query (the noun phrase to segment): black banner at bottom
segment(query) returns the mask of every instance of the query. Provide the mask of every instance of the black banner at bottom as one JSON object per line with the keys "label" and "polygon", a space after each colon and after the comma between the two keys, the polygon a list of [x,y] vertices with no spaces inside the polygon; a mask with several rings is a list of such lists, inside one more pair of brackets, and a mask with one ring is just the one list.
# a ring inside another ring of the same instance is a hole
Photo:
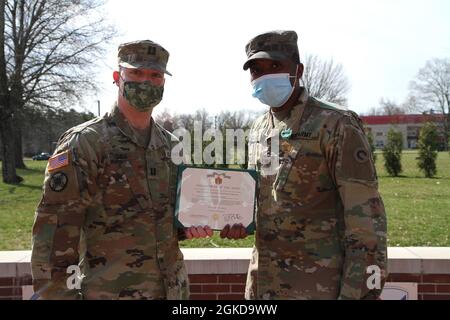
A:
{"label": "black banner at bottom", "polygon": [[170,320],[185,319],[231,319],[235,320],[244,319],[272,320],[285,319],[313,319],[326,317],[352,320],[356,318],[368,319],[372,318],[377,319],[395,316],[399,316],[403,319],[412,316],[418,317],[421,312],[431,311],[435,314],[439,314],[438,309],[442,308],[443,313],[448,309],[448,304],[444,301],[224,301],[219,301],[0,301],[0,307],[2,318],[9,312],[16,317],[21,316],[33,318],[58,319],[62,320],[69,319],[99,319],[103,320],[114,319],[132,320],[137,319],[166,319]]}

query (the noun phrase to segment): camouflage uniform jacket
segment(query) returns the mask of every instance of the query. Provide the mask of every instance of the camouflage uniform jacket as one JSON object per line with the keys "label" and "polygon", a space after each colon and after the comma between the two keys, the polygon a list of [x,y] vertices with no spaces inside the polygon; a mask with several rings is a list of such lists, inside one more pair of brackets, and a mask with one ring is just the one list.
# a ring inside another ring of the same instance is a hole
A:
{"label": "camouflage uniform jacket", "polygon": [[[298,104],[277,120],[270,111],[256,120],[251,130],[249,148],[249,168],[255,168],[260,174],[257,213],[256,241],[247,279],[246,299],[364,299],[377,298],[382,290],[367,288],[366,282],[371,275],[369,266],[376,265],[381,272],[380,281],[382,287],[385,281],[387,260],[386,245],[386,221],[384,205],[378,191],[377,177],[369,146],[360,119],[355,113],[338,109],[330,104],[308,96],[303,87]],[[276,154],[271,149],[270,138],[279,134],[283,137],[279,139],[279,157],[273,171],[268,170],[268,159]]]}
{"label": "camouflage uniform jacket", "polygon": [[[32,269],[34,289],[43,299],[188,299],[188,280],[182,254],[179,248],[177,231],[173,226],[173,211],[175,199],[176,168],[170,159],[171,135],[152,120],[150,141],[148,145],[143,137],[135,132],[115,105],[110,113],[70,129],[60,138],[55,154],[57,160],[50,160],[45,175],[43,196],[37,208],[33,230]],[[69,275],[65,272],[70,265],[80,265],[83,277],[80,290],[69,290],[66,284]]]}

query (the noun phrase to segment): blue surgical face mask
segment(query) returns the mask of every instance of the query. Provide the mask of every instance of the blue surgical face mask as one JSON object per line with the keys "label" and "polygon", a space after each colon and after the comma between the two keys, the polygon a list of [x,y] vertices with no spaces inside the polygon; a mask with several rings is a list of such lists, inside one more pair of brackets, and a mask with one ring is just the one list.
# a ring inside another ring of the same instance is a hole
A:
{"label": "blue surgical face mask", "polygon": [[252,96],[259,99],[262,103],[274,108],[280,107],[286,103],[292,94],[294,90],[290,80],[291,77],[289,73],[278,73],[274,74],[268,74],[260,77],[252,82],[253,90]]}

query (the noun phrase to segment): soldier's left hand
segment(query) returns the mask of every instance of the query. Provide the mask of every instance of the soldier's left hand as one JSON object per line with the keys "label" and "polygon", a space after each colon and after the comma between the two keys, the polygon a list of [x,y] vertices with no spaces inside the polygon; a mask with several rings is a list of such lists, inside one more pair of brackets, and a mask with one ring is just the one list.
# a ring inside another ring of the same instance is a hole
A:
{"label": "soldier's left hand", "polygon": [[239,239],[243,239],[248,236],[245,227],[241,224],[234,224],[233,226],[227,225],[224,227],[220,234],[221,239],[222,238],[232,239],[236,240]]}
{"label": "soldier's left hand", "polygon": [[208,226],[196,226],[198,227],[193,226],[188,228],[187,229],[186,227],[185,232],[187,239],[198,238],[202,238],[211,237],[213,234],[213,230]]}

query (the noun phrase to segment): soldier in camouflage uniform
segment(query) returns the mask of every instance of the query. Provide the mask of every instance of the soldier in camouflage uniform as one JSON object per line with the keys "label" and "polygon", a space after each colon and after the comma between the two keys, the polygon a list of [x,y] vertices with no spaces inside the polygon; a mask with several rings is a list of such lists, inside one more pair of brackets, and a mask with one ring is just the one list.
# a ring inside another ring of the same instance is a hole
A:
{"label": "soldier in camouflage uniform", "polygon": [[[119,89],[118,101],[108,114],[70,129],[60,138],[54,155],[49,161],[45,175],[43,196],[37,208],[33,228],[32,269],[34,290],[42,299],[187,299],[189,294],[187,273],[178,243],[179,239],[185,237],[184,231],[174,229],[173,216],[175,193],[176,168],[170,159],[173,138],[170,133],[154,122],[151,116],[152,109],[161,101],[164,87],[164,73],[170,74],[166,69],[169,53],[157,43],[146,40],[123,44],[119,48],[119,71],[114,72],[114,80]],[[83,275],[80,289],[67,287],[69,266],[79,266]]]}
{"label": "soldier in camouflage uniform", "polygon": [[[257,170],[260,174],[257,216],[256,242],[248,273],[246,292],[246,299],[375,299],[379,297],[387,275],[386,220],[384,205],[379,193],[375,167],[361,121],[355,113],[342,110],[331,104],[309,96],[306,90],[298,84],[304,70],[299,58],[296,33],[292,31],[274,31],[257,36],[246,45],[248,59],[244,65],[244,70],[250,69],[255,96],[272,108],[255,121],[251,130],[249,146],[249,167]],[[279,150],[271,150],[271,141],[279,137]],[[379,271],[379,285],[372,281],[373,270]],[[269,160],[274,158],[278,160],[273,171]]]}

